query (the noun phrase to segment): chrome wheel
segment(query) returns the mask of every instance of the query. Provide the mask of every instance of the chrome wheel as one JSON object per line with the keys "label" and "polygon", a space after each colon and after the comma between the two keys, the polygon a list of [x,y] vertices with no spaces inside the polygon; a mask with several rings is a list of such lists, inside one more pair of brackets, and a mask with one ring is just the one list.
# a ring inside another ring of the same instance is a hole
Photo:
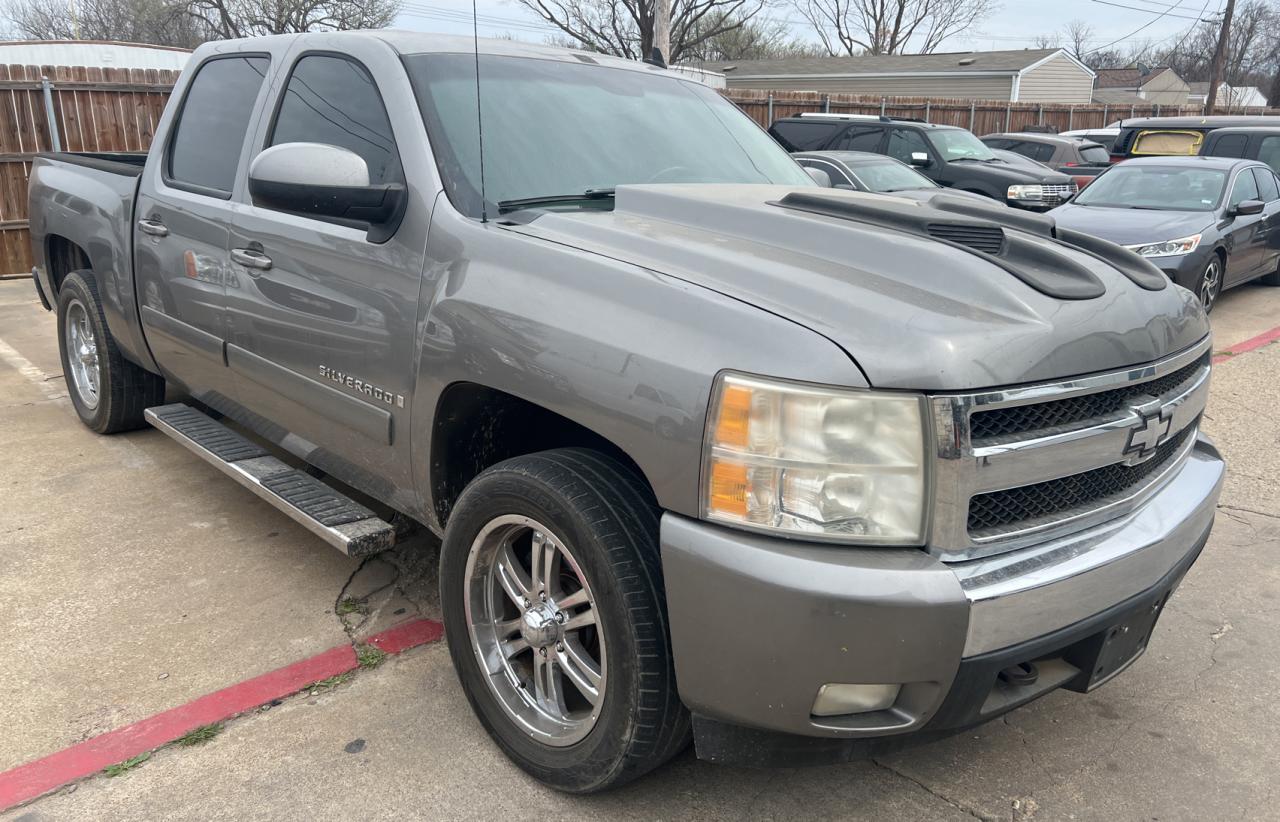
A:
{"label": "chrome wheel", "polygon": [[1215,255],[1207,265],[1202,275],[1197,293],[1206,312],[1213,307],[1221,287],[1221,262]]}
{"label": "chrome wheel", "polygon": [[464,576],[465,617],[472,646],[490,688],[509,717],[534,739],[559,748],[583,739],[597,723],[605,691],[606,675],[604,638],[590,586],[568,546],[541,523],[525,516],[509,515],[493,518],[479,533],[471,545]]}
{"label": "chrome wheel", "polygon": [[99,402],[100,370],[97,343],[86,308],[80,300],[74,299],[68,304],[65,320],[65,340],[67,356],[67,366],[70,372],[71,381],[82,404],[89,410],[96,409]]}

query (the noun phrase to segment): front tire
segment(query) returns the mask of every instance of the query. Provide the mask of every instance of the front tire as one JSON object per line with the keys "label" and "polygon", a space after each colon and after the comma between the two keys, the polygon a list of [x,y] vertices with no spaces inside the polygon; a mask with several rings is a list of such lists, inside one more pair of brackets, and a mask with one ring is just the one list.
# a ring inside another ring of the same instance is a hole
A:
{"label": "front tire", "polygon": [[76,271],[66,275],[58,294],[58,332],[61,363],[72,404],[84,424],[98,433],[107,434],[139,428],[146,424],[143,415],[145,408],[163,403],[165,388],[164,379],[123,358],[107,327],[95,281],[90,272]]}
{"label": "front tire", "polygon": [[1193,290],[1199,299],[1206,313],[1211,312],[1221,292],[1225,267],[1223,259],[1215,252],[1210,257],[1195,282]]}
{"label": "front tire", "polygon": [[441,599],[450,651],[457,674],[475,714],[502,750],[521,768],[550,787],[573,793],[591,793],[624,784],[664,763],[689,743],[689,716],[677,696],[658,549],[658,510],[647,487],[627,468],[602,454],[582,449],[560,449],[514,458],[485,470],[466,488],[450,515],[441,554]]}

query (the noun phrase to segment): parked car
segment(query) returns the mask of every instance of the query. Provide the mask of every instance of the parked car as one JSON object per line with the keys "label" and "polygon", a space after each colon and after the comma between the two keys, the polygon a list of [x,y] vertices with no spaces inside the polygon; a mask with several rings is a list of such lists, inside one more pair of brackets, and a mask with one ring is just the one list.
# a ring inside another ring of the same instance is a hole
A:
{"label": "parked car", "polygon": [[1280,172],[1280,118],[1277,118],[1277,124],[1269,126],[1237,127],[1228,127],[1215,130],[1209,133],[1200,151],[1201,156],[1214,156],[1253,159],[1265,163],[1274,171]]}
{"label": "parked car", "polygon": [[1111,150],[1112,162],[1118,162],[1132,157],[1149,156],[1193,156],[1198,155],[1208,133],[1220,128],[1243,126],[1263,126],[1274,125],[1274,117],[1256,116],[1221,116],[1202,117],[1161,117],[1130,119],[1122,122],[1120,131]]}
{"label": "parked car", "polygon": [[[1204,310],[1147,263],[1111,243],[1054,226],[1052,219],[941,191],[907,198],[819,188],[788,154],[720,94],[680,74],[606,55],[507,41],[368,30],[209,42],[196,50],[177,82],[146,159],[60,153],[34,159],[28,191],[37,294],[57,315],[62,365],[75,414],[100,434],[151,424],[339,549],[359,558],[394,543],[393,512],[440,535],[440,606],[460,687],[494,742],[537,781],[582,794],[634,780],[692,744],[710,761],[756,765],[831,762],[972,727],[1056,689],[1090,691],[1127,669],[1147,647],[1160,612],[1209,537],[1224,463],[1198,426],[1209,390],[1211,340]],[[367,505],[278,458],[277,448],[368,495]],[[987,150],[966,132],[930,152]],[[165,404],[166,386],[192,399]],[[59,517],[56,494],[39,516]]]}
{"label": "parked car", "polygon": [[999,133],[986,135],[981,138],[982,142],[994,150],[1007,150],[1029,158],[1069,176],[1078,187],[1083,188],[1110,165],[1110,155],[1102,145],[1059,135],[1023,132],[1019,133]]}
{"label": "parked car", "polygon": [[1106,151],[1111,152],[1115,141],[1120,133],[1120,127],[1108,127],[1103,128],[1062,131],[1059,136],[1066,137],[1073,139],[1096,143],[1102,146]]}
{"label": "parked car", "polygon": [[783,147],[792,152],[831,150],[867,151],[887,155],[917,168],[926,176],[945,187],[980,194],[1020,208],[1040,211],[1049,209],[1069,199],[1079,189],[1069,177],[1046,168],[1042,170],[1016,165],[999,159],[969,131],[961,128],[886,117],[862,115],[802,114],[775,121],[769,131]]}
{"label": "parked car", "polygon": [[824,151],[820,152],[803,152],[791,155],[805,169],[816,169],[826,172],[833,186],[839,188],[843,187],[858,191],[882,193],[890,193],[914,190],[934,190],[941,187],[910,166],[887,156],[865,152],[847,151]]}
{"label": "parked car", "polygon": [[1206,310],[1211,310],[1222,290],[1258,278],[1267,285],[1280,285],[1280,181],[1269,167],[1256,161],[1225,158],[1137,158],[1111,168],[1071,202],[1052,212],[1058,226],[1081,231],[1125,245],[1163,270],[1172,281],[1196,293]]}

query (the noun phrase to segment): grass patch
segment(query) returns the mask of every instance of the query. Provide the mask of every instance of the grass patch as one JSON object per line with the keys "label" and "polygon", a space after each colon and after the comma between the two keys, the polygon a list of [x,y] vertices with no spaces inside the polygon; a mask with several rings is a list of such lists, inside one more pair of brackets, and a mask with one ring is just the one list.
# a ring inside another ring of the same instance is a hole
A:
{"label": "grass patch", "polygon": [[378,667],[387,657],[387,653],[374,646],[365,644],[357,647],[356,651],[358,664],[362,668],[366,668],[370,669]]}
{"label": "grass patch", "polygon": [[359,599],[352,597],[344,597],[337,605],[335,610],[338,615],[348,615],[357,613],[362,614],[366,613],[366,606]]}
{"label": "grass patch", "polygon": [[135,768],[151,758],[151,752],[145,752],[138,755],[118,763],[110,765],[103,769],[104,775],[108,777],[117,777]]}
{"label": "grass patch", "polygon": [[193,746],[205,743],[216,737],[221,732],[222,728],[221,722],[198,727],[190,731],[175,741],[177,745],[184,746]]}
{"label": "grass patch", "polygon": [[332,689],[348,681],[351,676],[351,672],[346,672],[314,683],[303,690],[314,694]]}

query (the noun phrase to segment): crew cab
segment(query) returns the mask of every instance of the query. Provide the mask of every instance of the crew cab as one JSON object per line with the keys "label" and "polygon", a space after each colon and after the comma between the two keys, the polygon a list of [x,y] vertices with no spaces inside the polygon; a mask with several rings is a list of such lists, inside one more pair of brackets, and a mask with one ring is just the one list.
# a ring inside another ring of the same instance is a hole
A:
{"label": "crew cab", "polygon": [[883,116],[815,113],[805,113],[775,121],[769,129],[770,134],[790,152],[833,151],[860,151],[884,154],[914,167],[941,186],[982,195],[1016,207],[1036,211],[1048,210],[1070,199],[1079,188],[1067,175],[1046,168],[1012,163],[999,158],[972,133],[961,128]]}
{"label": "crew cab", "polygon": [[1270,125],[1268,126],[1226,127],[1215,130],[1209,133],[1200,149],[1199,156],[1205,156],[1248,159],[1261,161],[1280,174],[1280,126]]}
{"label": "crew cab", "polygon": [[661,67],[586,52],[511,42],[383,31],[298,34],[211,43],[197,49],[175,87],[147,157],[47,154],[34,160],[29,191],[36,288],[55,312],[68,392],[82,422],[104,435],[149,423],[340,550],[359,557],[385,548],[416,523],[440,536],[440,604],[457,678],[481,724],[513,761],[543,783],[581,794],[620,785],[662,764],[692,742],[704,760],[791,766],[837,760],[960,731],[1057,689],[1091,691],[1132,665],[1149,643],[1161,611],[1210,535],[1224,462],[1198,427],[1209,389],[1211,338],[1201,305],[1139,256],[1038,215],[943,191],[873,194],[822,188],[760,128],[712,89]]}
{"label": "crew cab", "polygon": [[1220,128],[1259,126],[1270,126],[1274,122],[1272,117],[1256,115],[1214,115],[1199,117],[1158,117],[1131,119],[1120,122],[1120,131],[1111,149],[1112,163],[1135,157],[1148,156],[1194,156],[1200,153],[1208,135]]}

